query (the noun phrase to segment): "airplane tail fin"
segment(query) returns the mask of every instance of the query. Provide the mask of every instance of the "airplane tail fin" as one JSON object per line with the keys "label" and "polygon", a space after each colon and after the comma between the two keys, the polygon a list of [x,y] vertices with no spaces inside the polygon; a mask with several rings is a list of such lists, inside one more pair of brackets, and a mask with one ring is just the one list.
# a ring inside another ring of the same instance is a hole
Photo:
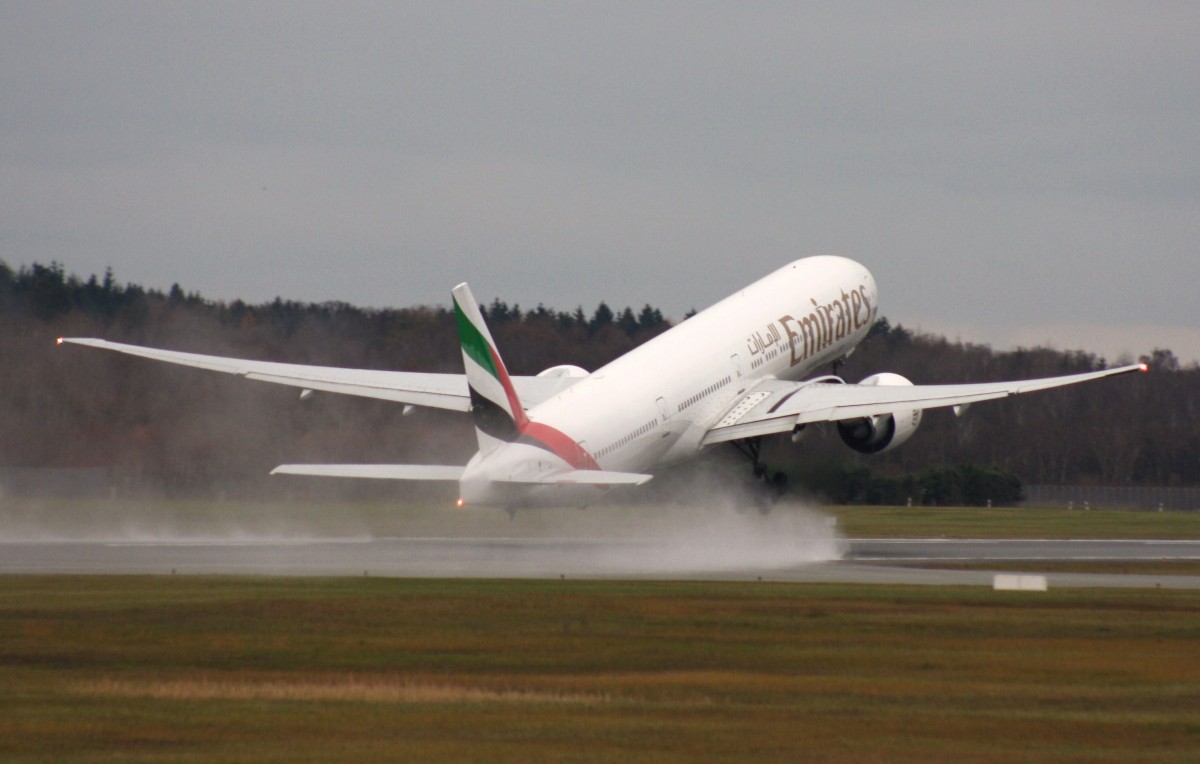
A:
{"label": "airplane tail fin", "polygon": [[515,441],[528,424],[528,420],[477,303],[468,285],[462,282],[452,290],[456,318],[471,403],[471,409],[481,452],[486,454],[500,444]]}

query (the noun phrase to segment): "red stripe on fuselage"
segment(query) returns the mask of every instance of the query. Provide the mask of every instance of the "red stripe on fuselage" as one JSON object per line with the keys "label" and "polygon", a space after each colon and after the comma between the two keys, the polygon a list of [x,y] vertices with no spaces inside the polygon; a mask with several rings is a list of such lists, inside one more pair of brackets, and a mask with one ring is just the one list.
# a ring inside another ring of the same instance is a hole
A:
{"label": "red stripe on fuselage", "polygon": [[582,470],[599,470],[600,466],[592,456],[569,436],[554,428],[539,422],[529,421],[527,418],[525,426],[520,429],[522,436],[560,457],[574,468]]}
{"label": "red stripe on fuselage", "polygon": [[600,466],[592,456],[568,435],[546,424],[530,421],[516,393],[503,361],[489,343],[489,349],[521,438],[527,438],[535,444],[556,455],[576,469],[587,470],[599,470]]}

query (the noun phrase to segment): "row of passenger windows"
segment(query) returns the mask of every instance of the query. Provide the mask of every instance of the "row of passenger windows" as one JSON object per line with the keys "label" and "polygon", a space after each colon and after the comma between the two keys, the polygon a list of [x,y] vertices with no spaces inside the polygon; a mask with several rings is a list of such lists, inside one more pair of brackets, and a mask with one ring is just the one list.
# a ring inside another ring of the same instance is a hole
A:
{"label": "row of passenger windows", "polygon": [[780,347],[769,351],[754,362],[756,368],[760,366],[768,361],[772,360],[782,354],[783,350]]}
{"label": "row of passenger windows", "polygon": [[657,420],[651,420],[614,442],[601,449],[596,455],[598,457],[603,457],[624,446],[641,436],[647,434],[653,430],[657,424]]}
{"label": "row of passenger windows", "polygon": [[731,382],[731,377],[728,376],[707,387],[703,390],[681,402],[677,408],[680,413],[709,395],[727,385]]}

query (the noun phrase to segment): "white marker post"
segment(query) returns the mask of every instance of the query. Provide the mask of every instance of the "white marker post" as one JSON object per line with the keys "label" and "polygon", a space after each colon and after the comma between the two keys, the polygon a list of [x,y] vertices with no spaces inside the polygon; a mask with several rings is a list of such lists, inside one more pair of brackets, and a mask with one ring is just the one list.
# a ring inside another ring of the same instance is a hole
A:
{"label": "white marker post", "polygon": [[1046,576],[1042,575],[1010,574],[998,574],[994,576],[993,587],[994,591],[1035,591],[1044,592],[1049,590]]}

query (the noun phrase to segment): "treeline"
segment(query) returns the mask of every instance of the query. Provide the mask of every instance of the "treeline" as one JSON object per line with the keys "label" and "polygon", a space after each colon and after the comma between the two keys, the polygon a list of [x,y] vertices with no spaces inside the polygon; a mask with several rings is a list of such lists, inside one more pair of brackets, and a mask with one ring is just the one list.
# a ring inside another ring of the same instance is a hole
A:
{"label": "treeline", "polygon": [[[152,489],[184,494],[265,490],[267,471],[280,462],[373,461],[463,463],[476,448],[470,424],[461,416],[423,409],[407,417],[393,404],[330,394],[299,401],[298,391],[76,347],[55,348],[55,336],[89,336],[196,352],[346,367],[461,372],[461,361],[453,312],[441,306],[370,310],[339,303],[211,301],[175,285],[165,292],[117,282],[111,271],[87,279],[67,274],[59,263],[13,268],[0,264],[0,467],[105,467],[123,490]],[[908,443],[886,454],[866,458],[847,450],[832,427],[810,427],[798,446],[784,438],[772,440],[766,456],[802,484],[821,485],[822,476],[841,474],[825,491],[859,501],[875,495],[934,496],[929,470],[953,470],[966,463],[1043,484],[1200,485],[1200,369],[1182,366],[1169,350],[1157,349],[1145,356],[1155,372],[978,405],[961,418],[942,410],[928,412],[920,430]],[[614,309],[603,303],[590,312],[520,307],[495,299],[483,310],[512,373],[529,375],[563,363],[594,369],[670,327],[671,323],[654,307]],[[1006,352],[910,332],[883,319],[839,373],[851,382],[878,371],[895,371],[919,383],[1012,379],[1087,371],[1105,366],[1106,360],[1087,353],[1037,348]]]}
{"label": "treeline", "polygon": [[864,464],[825,464],[825,469],[812,470],[806,476],[805,489],[821,496],[832,503],[848,505],[979,506],[1015,506],[1025,498],[1021,478],[1012,472],[968,464],[949,466],[928,466],[916,472],[899,475],[881,475]]}
{"label": "treeline", "polygon": [[[411,314],[414,309],[366,310],[341,302],[305,303],[278,299],[255,307],[240,300],[227,303],[205,300],[198,292],[186,292],[176,283],[166,293],[134,284],[118,284],[109,268],[101,279],[94,275],[85,280],[75,275],[67,275],[63,266],[55,261],[48,266],[36,264],[15,271],[6,263],[0,260],[0,308],[7,318],[19,320],[24,316],[47,322],[75,313],[90,319],[130,327],[149,321],[155,308],[183,309],[217,318],[222,324],[272,323],[289,336],[307,321],[352,321],[388,324]],[[670,327],[660,310],[647,304],[637,314],[629,306],[617,313],[603,301],[589,317],[580,305],[572,312],[556,312],[541,304],[527,312],[498,298],[480,308],[491,328],[514,323],[553,325],[563,331],[585,330],[589,337],[615,329],[632,339],[644,340]],[[433,311],[448,314],[443,307]]]}

